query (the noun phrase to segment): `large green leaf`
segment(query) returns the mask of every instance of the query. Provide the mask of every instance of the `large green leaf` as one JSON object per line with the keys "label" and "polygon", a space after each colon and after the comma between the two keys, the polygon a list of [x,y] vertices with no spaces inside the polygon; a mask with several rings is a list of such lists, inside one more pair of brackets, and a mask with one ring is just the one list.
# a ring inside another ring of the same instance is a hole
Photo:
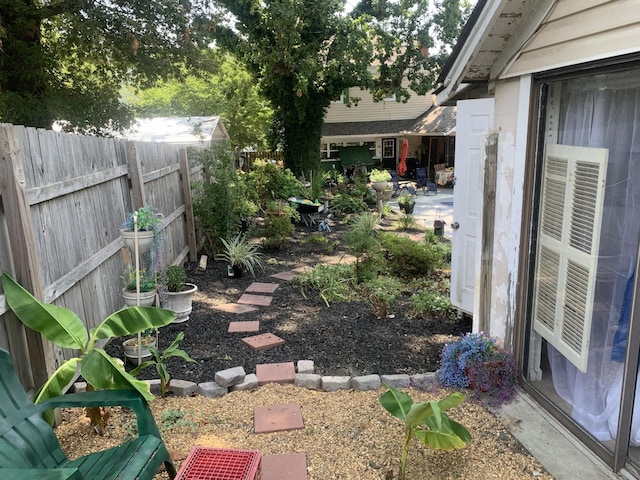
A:
{"label": "large green leaf", "polygon": [[466,442],[453,433],[445,433],[428,430],[417,430],[413,434],[424,443],[434,449],[441,449],[447,451],[466,447]]}
{"label": "large green leaf", "polygon": [[4,272],[0,278],[7,302],[11,309],[24,325],[40,333],[46,338],[58,345],[66,348],[77,349],[84,351],[88,341],[88,337],[86,329],[82,322],[74,312],[64,308],[42,303]]}
{"label": "large green leaf", "polygon": [[461,404],[465,400],[466,396],[459,392],[453,392],[438,402],[441,410],[444,411],[454,408]]}
{"label": "large green leaf", "polygon": [[104,339],[112,337],[117,337],[129,335],[149,329],[156,329],[169,324],[175,319],[175,313],[169,310],[155,307],[130,307],[118,311],[112,314],[108,317],[97,327],[91,329],[91,334],[92,340]]}
{"label": "large green leaf", "polygon": [[65,387],[71,383],[77,371],[77,367],[81,360],[78,358],[72,358],[63,363],[52,375],[40,389],[37,394],[34,400],[34,403],[41,403],[50,398],[62,395]]}
{"label": "large green leaf", "polygon": [[461,424],[449,418],[448,416],[444,415],[443,418],[443,422],[447,424],[447,431],[451,431],[459,437],[466,442],[470,441],[472,437],[468,430]]}
{"label": "large green leaf", "polygon": [[150,392],[150,388],[148,383],[138,380],[125,371],[117,362],[102,349],[93,349],[87,353],[82,361],[81,368],[81,373],[87,382],[98,389],[134,389],[139,391],[147,401],[151,401],[154,397]]}
{"label": "large green leaf", "polygon": [[388,389],[388,391],[379,398],[381,405],[394,416],[404,421],[413,404],[411,397],[403,392],[401,392],[390,386],[385,384]]}
{"label": "large green leaf", "polygon": [[405,422],[408,426],[415,427],[419,425],[425,424],[429,418],[433,416],[434,412],[432,408],[432,402],[423,402],[421,403],[416,403],[412,405],[410,410],[407,415]]}

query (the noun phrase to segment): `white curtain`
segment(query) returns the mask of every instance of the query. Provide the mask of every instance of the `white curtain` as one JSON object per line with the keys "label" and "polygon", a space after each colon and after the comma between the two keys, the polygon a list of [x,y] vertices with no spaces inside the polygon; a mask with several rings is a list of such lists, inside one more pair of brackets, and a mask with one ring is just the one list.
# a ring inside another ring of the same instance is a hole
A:
{"label": "white curtain", "polygon": [[[607,148],[609,152],[596,290],[587,372],[580,372],[553,347],[548,347],[554,387],[559,395],[573,407],[572,417],[595,437],[601,441],[612,440],[616,435],[624,356],[626,349],[626,329],[628,325],[632,283],[640,228],[640,79],[636,70],[622,73],[600,75],[562,82],[562,87],[558,136],[558,143],[566,145]],[[632,428],[632,445],[640,445],[640,411],[634,417]],[[636,395],[636,405],[640,405],[640,399]]]}

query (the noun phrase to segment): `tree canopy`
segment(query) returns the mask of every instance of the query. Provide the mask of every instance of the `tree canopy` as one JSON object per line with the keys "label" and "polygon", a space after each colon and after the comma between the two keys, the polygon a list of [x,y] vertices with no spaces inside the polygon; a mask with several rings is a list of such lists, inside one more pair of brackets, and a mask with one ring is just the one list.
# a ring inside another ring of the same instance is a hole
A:
{"label": "tree canopy", "polygon": [[157,0],[146,2],[135,0],[0,0],[0,121],[50,129],[54,120],[65,120],[68,128],[83,132],[100,133],[104,127],[117,130],[127,126],[133,114],[131,107],[120,101],[121,86],[126,83],[136,88],[151,85],[158,79],[180,73],[178,67],[186,60],[197,66],[199,46],[206,46],[200,34],[213,28],[208,11],[194,0]]}
{"label": "tree canopy", "polygon": [[[319,167],[321,130],[325,112],[331,101],[338,98],[345,88],[357,86],[371,91],[377,100],[393,94],[405,102],[413,92],[423,94],[431,90],[445,57],[441,54],[458,34],[469,6],[465,0],[441,0],[436,2],[433,12],[428,9],[428,1],[390,0],[364,0],[348,15],[344,12],[344,0],[216,0],[232,20],[230,24],[217,26],[214,34],[219,44],[239,54],[260,81],[265,95],[271,102],[274,109],[274,135],[283,148],[286,166],[300,174]],[[409,89],[402,81],[409,79]],[[438,52],[430,52],[436,45]]]}
{"label": "tree canopy", "polygon": [[204,54],[209,60],[210,68],[197,74],[189,74],[181,79],[171,79],[160,82],[157,86],[140,91],[138,95],[132,96],[130,102],[134,104],[140,116],[157,116],[188,115],[192,116],[213,115],[220,115],[230,136],[231,147],[235,149],[250,147],[262,150],[267,148],[267,136],[272,122],[272,110],[269,103],[262,95],[253,75],[232,55],[221,52],[217,49],[208,49]]}

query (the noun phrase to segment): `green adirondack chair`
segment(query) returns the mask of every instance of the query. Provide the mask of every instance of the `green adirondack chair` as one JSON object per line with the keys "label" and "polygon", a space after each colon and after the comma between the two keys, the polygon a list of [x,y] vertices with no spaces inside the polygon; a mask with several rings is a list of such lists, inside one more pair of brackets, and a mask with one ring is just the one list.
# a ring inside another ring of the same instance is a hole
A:
{"label": "green adirondack chair", "polygon": [[[22,387],[16,374],[9,353],[0,348],[0,480],[23,480],[27,479],[50,480],[151,480],[163,462],[172,480],[176,472],[145,399],[135,390],[108,390],[69,394],[51,399],[41,404],[33,404]],[[62,407],[89,407],[94,406],[122,406],[130,409],[136,414],[139,437],[116,447],[71,461],[66,457],[51,426],[41,416],[46,409]]]}

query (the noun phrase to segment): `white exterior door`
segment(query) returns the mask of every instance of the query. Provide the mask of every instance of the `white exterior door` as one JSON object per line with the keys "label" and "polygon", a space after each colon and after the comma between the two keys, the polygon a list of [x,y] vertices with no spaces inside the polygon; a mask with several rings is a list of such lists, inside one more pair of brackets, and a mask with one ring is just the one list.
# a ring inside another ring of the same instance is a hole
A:
{"label": "white exterior door", "polygon": [[477,242],[479,223],[482,214],[481,209],[483,202],[481,187],[483,179],[482,166],[484,162],[483,136],[493,125],[494,99],[458,100],[457,105],[455,164],[455,179],[452,233],[451,304],[462,311],[470,314],[474,314],[474,286],[477,275],[476,259],[479,246]]}

